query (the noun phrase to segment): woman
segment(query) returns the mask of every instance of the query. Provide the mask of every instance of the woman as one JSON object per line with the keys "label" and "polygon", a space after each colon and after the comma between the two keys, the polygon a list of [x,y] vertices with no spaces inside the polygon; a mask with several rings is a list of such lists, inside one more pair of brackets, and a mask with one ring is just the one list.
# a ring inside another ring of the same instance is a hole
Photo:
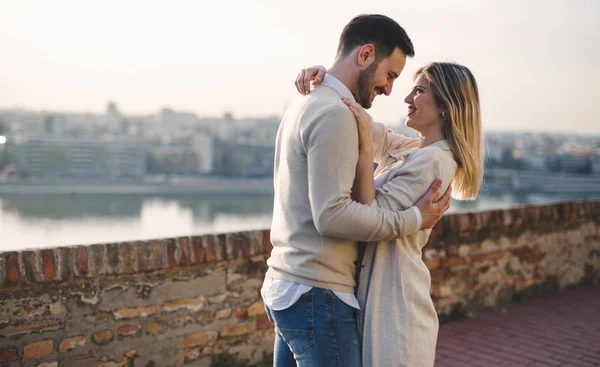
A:
{"label": "woman", "polygon": [[[407,126],[419,132],[420,138],[412,139],[392,132],[379,123],[375,123],[358,103],[344,99],[358,121],[360,157],[352,193],[354,200],[370,205],[375,199],[379,206],[387,208],[408,208],[427,191],[430,183],[437,178],[442,180],[442,191],[451,184],[454,199],[471,200],[476,198],[483,176],[483,147],[478,88],[470,69],[457,64],[435,62],[420,68],[413,77],[414,85],[404,101],[408,104]],[[363,366],[434,366],[438,327],[438,319],[430,294],[430,274],[422,259],[422,249],[428,241],[431,229],[427,229],[392,241],[367,245],[360,266],[357,295],[360,306],[358,325],[362,346]],[[299,90],[316,78],[321,81],[325,68],[316,67],[303,70],[296,84]],[[373,162],[379,163],[373,175]]]}

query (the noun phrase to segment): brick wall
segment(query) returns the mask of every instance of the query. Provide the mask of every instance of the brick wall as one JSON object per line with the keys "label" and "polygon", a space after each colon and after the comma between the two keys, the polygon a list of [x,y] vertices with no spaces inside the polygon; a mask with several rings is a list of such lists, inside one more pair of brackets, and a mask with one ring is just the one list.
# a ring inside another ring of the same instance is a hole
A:
{"label": "brick wall", "polygon": [[[14,252],[0,253],[0,366],[95,366],[110,367],[127,366],[156,367],[185,366],[209,366],[211,354],[227,351],[256,362],[261,359],[263,350],[271,351],[273,339],[272,327],[265,315],[259,292],[270,247],[269,234],[267,230],[238,233]],[[435,228],[423,257],[432,274],[432,296],[440,314],[445,315],[462,303],[471,309],[498,305],[516,299],[600,279],[600,202],[584,202],[445,216]]]}

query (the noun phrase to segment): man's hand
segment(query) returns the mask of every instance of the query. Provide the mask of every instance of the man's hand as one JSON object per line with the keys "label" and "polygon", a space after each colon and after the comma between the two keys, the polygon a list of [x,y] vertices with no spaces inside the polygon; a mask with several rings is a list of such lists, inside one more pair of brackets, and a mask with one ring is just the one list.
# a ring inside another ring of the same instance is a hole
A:
{"label": "man's hand", "polygon": [[434,202],[434,198],[438,192],[441,185],[441,180],[435,180],[423,197],[418,200],[414,205],[420,210],[422,217],[422,229],[432,228],[439,220],[450,205],[450,198],[452,190],[450,185],[444,195],[439,200]]}

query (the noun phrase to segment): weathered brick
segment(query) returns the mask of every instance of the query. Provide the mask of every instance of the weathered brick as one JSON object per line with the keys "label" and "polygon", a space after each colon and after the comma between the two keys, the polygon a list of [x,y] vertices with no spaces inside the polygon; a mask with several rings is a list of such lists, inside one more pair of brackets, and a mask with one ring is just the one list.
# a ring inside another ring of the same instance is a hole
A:
{"label": "weathered brick", "polygon": [[38,342],[27,345],[23,348],[23,356],[24,360],[31,360],[40,359],[46,357],[54,352],[54,341],[50,340],[44,340]]}
{"label": "weathered brick", "polygon": [[479,227],[478,220],[478,216],[474,213],[461,213],[460,215],[459,213],[460,221],[460,229],[461,233],[470,232],[477,230]]}
{"label": "weathered brick", "polygon": [[37,323],[13,326],[10,326],[0,329],[0,336],[9,336],[23,334],[27,334],[33,332],[40,332],[60,330],[61,326],[60,322],[56,321],[44,321]]}
{"label": "weathered brick", "polygon": [[90,246],[93,267],[95,275],[107,274],[108,272],[106,268],[106,246],[102,244],[99,244]]}
{"label": "weathered brick", "polygon": [[227,257],[225,257],[229,260],[237,259],[239,256],[239,245],[238,238],[237,234],[231,233],[225,235],[225,248]]}
{"label": "weathered brick", "polygon": [[46,362],[39,364],[35,365],[35,367],[59,367],[58,361],[49,361],[51,362]]}
{"label": "weathered brick", "polygon": [[101,331],[94,334],[93,334],[92,339],[96,345],[105,345],[111,342],[114,338],[114,334],[110,329],[106,329]]}
{"label": "weathered brick", "polygon": [[141,325],[137,324],[138,325],[128,325],[122,326],[118,328],[117,332],[119,336],[133,336],[137,334],[141,331]]}
{"label": "weathered brick", "polygon": [[227,243],[227,235],[225,234],[220,234],[216,236],[215,250],[216,260],[218,261],[222,261],[227,259],[226,249]]}
{"label": "weathered brick", "polygon": [[91,275],[89,269],[89,265],[88,248],[85,246],[78,246],[75,250],[75,261],[77,272],[80,277],[87,277]]}
{"label": "weathered brick", "polygon": [[44,282],[50,282],[55,280],[56,274],[56,267],[54,250],[50,249],[41,250],[42,266],[43,272]]}
{"label": "weathered brick", "polygon": [[441,264],[441,260],[438,258],[432,258],[434,259],[430,259],[424,260],[425,265],[426,265],[429,270],[429,271],[433,271],[439,268]]}
{"label": "weathered brick", "polygon": [[139,355],[138,354],[137,349],[131,349],[124,354],[126,358],[131,359]]}
{"label": "weathered brick", "polygon": [[198,264],[203,264],[205,261],[205,255],[203,245],[203,237],[199,236],[195,236],[191,238],[191,241],[194,253],[195,263]]}
{"label": "weathered brick", "polygon": [[263,315],[256,320],[256,328],[259,330],[271,329],[273,328],[273,324],[269,319],[267,315]]}
{"label": "weathered brick", "polygon": [[122,266],[121,273],[125,274],[134,273],[134,244],[130,242],[120,243]]}
{"label": "weathered brick", "polygon": [[456,257],[447,257],[442,260],[442,267],[446,269],[451,268],[455,266],[460,265],[465,263],[465,259],[464,258]]}
{"label": "weathered brick", "polygon": [[235,310],[235,317],[239,319],[242,319],[247,317],[248,315],[248,311],[245,309],[240,307]]}
{"label": "weathered brick", "polygon": [[185,327],[189,324],[193,324],[194,320],[191,316],[183,316],[168,321],[168,327],[172,329],[176,329]]}
{"label": "weathered brick", "polygon": [[246,258],[248,258],[251,256],[250,241],[249,236],[245,233],[241,234],[240,233],[237,237],[238,242],[239,254],[238,256]]}
{"label": "weathered brick", "polygon": [[202,310],[204,311],[199,312],[194,315],[195,319],[202,324],[205,325],[212,323],[215,319],[215,317],[214,312],[207,310]]}
{"label": "weathered brick", "polygon": [[222,337],[226,337],[239,336],[246,335],[250,333],[249,325],[246,323],[239,323],[234,325],[225,327],[219,332],[219,336]]}
{"label": "weathered brick", "polygon": [[469,274],[469,270],[467,269],[460,269],[462,270],[454,271],[448,271],[445,273],[444,280],[449,280],[457,278],[458,279],[464,279],[468,278]]}
{"label": "weathered brick", "polygon": [[72,257],[71,248],[69,247],[62,247],[58,249],[59,255],[59,267],[60,279],[64,281],[68,281],[73,279],[74,273],[74,266]]}
{"label": "weathered brick", "polygon": [[447,251],[447,255],[450,256],[457,256],[458,252],[458,247],[456,245],[452,245],[448,247]]}
{"label": "weathered brick", "polygon": [[230,307],[226,307],[221,309],[220,309],[215,312],[215,318],[218,319],[223,319],[228,318],[230,317],[232,313],[232,309]]}
{"label": "weathered brick", "polygon": [[59,345],[59,352],[62,353],[75,349],[76,347],[85,345],[86,340],[84,335],[78,335],[80,336],[76,336],[63,339]]}
{"label": "weathered brick", "polygon": [[42,276],[40,260],[39,253],[38,251],[22,251],[21,254],[24,273],[24,281],[31,283],[35,282],[42,281],[43,276]]}
{"label": "weathered brick", "polygon": [[461,257],[468,257],[472,249],[476,250],[478,245],[477,244],[474,244],[470,245],[460,245],[458,251],[458,255]]}
{"label": "weathered brick", "polygon": [[200,349],[198,348],[188,348],[190,349],[185,349],[184,354],[184,358],[185,362],[190,362],[196,360],[200,357],[201,353]]}
{"label": "weathered brick", "polygon": [[497,260],[503,258],[505,255],[504,251],[498,251],[496,252],[490,253],[486,255],[485,259],[488,260]]}
{"label": "weathered brick", "polygon": [[158,270],[163,268],[167,265],[164,261],[164,250],[163,243],[159,240],[152,240],[150,244],[151,256],[151,270]]}
{"label": "weathered brick", "polygon": [[108,319],[108,315],[110,315],[106,312],[102,311],[97,313],[96,312],[95,319],[97,321],[107,321]]}
{"label": "weathered brick", "polygon": [[205,303],[205,298],[201,296],[194,298],[188,298],[168,301],[163,304],[163,310],[169,312],[176,311],[182,309],[187,309],[193,311],[198,311],[202,309]]}
{"label": "weathered brick", "polygon": [[146,329],[146,333],[149,335],[159,335],[165,332],[167,328],[167,327],[166,323],[159,321],[153,321],[148,323]]}
{"label": "weathered brick", "polygon": [[230,292],[226,292],[226,293],[216,295],[208,297],[208,302],[212,304],[221,304],[225,302],[228,298],[229,297],[234,295]]}
{"label": "weathered brick", "polygon": [[4,254],[0,252],[0,286],[1,288],[4,284],[5,276],[5,269]]}
{"label": "weathered brick", "polygon": [[444,272],[441,270],[439,269],[432,272],[431,273],[431,281],[433,282],[442,280],[444,277]]}
{"label": "weathered brick", "polygon": [[176,240],[172,238],[169,238],[164,240],[167,252],[167,259],[168,265],[170,268],[174,268],[178,266],[179,254],[180,256],[177,246]]}
{"label": "weathered brick", "polygon": [[5,270],[5,283],[8,285],[16,285],[20,280],[20,276],[18,256],[18,252],[7,252],[2,255],[4,255],[5,265],[4,264]]}
{"label": "weathered brick", "polygon": [[215,242],[216,242],[215,236],[213,235],[208,235],[203,237],[204,239],[204,247],[206,258],[206,262],[209,263],[217,261],[216,246]]}
{"label": "weathered brick", "polygon": [[0,349],[0,364],[16,361],[18,357],[17,350],[18,349],[12,348],[8,349]]}
{"label": "weathered brick", "polygon": [[188,334],[184,335],[184,348],[187,348],[197,346],[204,346],[213,344],[217,339],[218,336],[216,332],[212,331],[201,331],[196,333]]}
{"label": "weathered brick", "polygon": [[445,236],[450,234],[455,233],[459,230],[457,225],[455,225],[454,220],[455,216],[443,216],[436,226],[434,226],[434,230],[435,229],[438,236]]}
{"label": "weathered brick", "polygon": [[265,314],[265,307],[263,302],[261,301],[256,301],[248,307],[248,315],[249,317],[253,317],[263,315]]}
{"label": "weathered brick", "polygon": [[120,264],[119,256],[120,254],[120,243],[110,243],[106,245],[107,261],[108,274],[120,274],[122,270]]}
{"label": "weathered brick", "polygon": [[150,255],[148,251],[148,243],[144,241],[136,241],[135,244],[136,257],[136,261],[135,272],[141,272],[149,270],[149,257]]}
{"label": "weathered brick", "polygon": [[69,357],[68,359],[71,361],[76,361],[90,359],[94,357],[92,354],[81,354],[79,355],[74,355]]}
{"label": "weathered brick", "polygon": [[253,231],[249,233],[250,245],[250,255],[253,256],[259,255],[263,254],[263,231]]}
{"label": "weathered brick", "polygon": [[145,306],[147,307],[124,308],[117,310],[113,312],[113,316],[116,320],[120,320],[131,319],[139,317],[146,317],[155,313],[157,309],[153,306]]}
{"label": "weathered brick", "polygon": [[263,230],[262,234],[262,238],[263,250],[264,254],[270,255],[272,248],[272,244],[270,238],[270,230]]}
{"label": "weathered brick", "polygon": [[193,255],[190,241],[190,237],[178,237],[177,242],[179,247],[180,253],[181,254],[179,264],[182,265],[191,265],[193,261]]}
{"label": "weathered brick", "polygon": [[438,221],[432,229],[430,233],[429,240],[434,240],[441,236],[442,235],[443,225]]}

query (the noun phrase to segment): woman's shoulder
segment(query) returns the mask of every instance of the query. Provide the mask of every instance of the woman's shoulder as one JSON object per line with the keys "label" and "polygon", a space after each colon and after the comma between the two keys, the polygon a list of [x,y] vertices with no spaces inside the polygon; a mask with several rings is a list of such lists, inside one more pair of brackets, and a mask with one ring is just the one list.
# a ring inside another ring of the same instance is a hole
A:
{"label": "woman's shoulder", "polygon": [[453,175],[457,168],[457,164],[454,158],[453,154],[447,141],[446,140],[442,140],[425,147],[417,149],[409,154],[407,158],[407,163],[411,161],[416,165],[428,166],[436,170],[445,171]]}

